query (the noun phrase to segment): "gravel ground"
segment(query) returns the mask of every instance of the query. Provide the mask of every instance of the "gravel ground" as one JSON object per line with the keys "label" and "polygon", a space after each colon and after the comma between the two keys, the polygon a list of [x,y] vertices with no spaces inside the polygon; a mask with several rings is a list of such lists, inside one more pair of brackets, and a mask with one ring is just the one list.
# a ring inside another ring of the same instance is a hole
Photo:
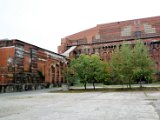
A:
{"label": "gravel ground", "polygon": [[26,92],[12,93],[8,93],[0,94],[0,120],[159,120],[160,112],[160,93],[158,92],[101,92],[97,92],[75,93],[48,93],[48,90],[40,90],[38,91]]}

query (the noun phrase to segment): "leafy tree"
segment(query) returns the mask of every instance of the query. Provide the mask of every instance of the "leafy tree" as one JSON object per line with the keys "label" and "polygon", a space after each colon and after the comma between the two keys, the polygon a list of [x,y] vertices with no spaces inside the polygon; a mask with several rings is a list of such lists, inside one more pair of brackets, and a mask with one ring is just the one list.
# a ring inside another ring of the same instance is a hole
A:
{"label": "leafy tree", "polygon": [[122,49],[117,48],[113,54],[110,62],[111,72],[111,76],[113,76],[122,81],[122,85],[123,83],[127,83],[131,89],[131,84],[133,83],[133,79],[140,79],[140,84],[142,78],[145,77],[145,78],[150,77],[153,71],[153,64],[152,60],[149,55],[147,47],[144,44],[144,43],[138,41],[135,45],[134,49],[131,45],[124,43],[121,48]]}
{"label": "leafy tree", "polygon": [[105,80],[106,78],[107,73],[107,69],[105,68],[107,68],[107,64],[103,61],[101,61],[99,56],[94,54],[95,55],[91,55],[89,60],[90,64],[88,65],[89,69],[88,74],[88,78],[89,82],[92,82],[93,84],[94,90],[95,88],[95,82],[101,82]]}
{"label": "leafy tree", "polygon": [[82,84],[83,84],[86,90],[86,85],[88,82],[92,82],[93,84],[94,90],[95,88],[95,82],[98,82],[104,80],[106,77],[106,63],[100,60],[100,57],[98,55],[94,55],[88,56],[90,55],[85,55],[81,54],[79,58],[75,59],[70,62],[70,69],[71,67],[74,71],[74,75],[75,79],[79,79]]}
{"label": "leafy tree", "polygon": [[132,77],[132,69],[134,65],[131,63],[132,57],[132,52],[130,46],[127,44],[123,44],[120,49],[118,47],[115,51],[115,54],[114,52],[110,62],[111,70],[112,70],[111,75],[112,75],[118,79],[122,81],[122,85],[124,83],[128,83],[128,84],[131,89]]}
{"label": "leafy tree", "polygon": [[95,82],[100,82],[104,81],[108,79],[115,79],[119,80],[122,85],[124,84],[128,84],[131,89],[131,85],[134,81],[134,79],[139,79],[140,81],[140,86],[142,86],[141,81],[143,78],[148,79],[146,78],[151,78],[151,75],[153,71],[153,68],[154,64],[148,52],[148,50],[144,43],[138,41],[134,46],[130,45],[125,42],[121,47],[122,48],[117,47],[117,48],[112,55],[112,59],[108,63],[101,61],[99,56],[97,55],[80,55],[80,57],[76,59],[71,60],[70,64],[67,71],[65,72],[69,73],[68,77],[68,81],[70,82],[76,80],[80,80],[80,83],[82,83],[86,90],[86,84],[89,82],[93,83],[93,86],[95,90]]}
{"label": "leafy tree", "polygon": [[154,63],[150,56],[149,55],[148,49],[147,48],[142,42],[138,41],[135,45],[134,49],[133,50],[133,54],[132,59],[133,57],[132,61],[134,65],[133,74],[133,75],[135,79],[139,79],[140,83],[140,87],[142,87],[141,81],[143,80],[141,79],[145,79],[150,78],[151,74],[153,73]]}
{"label": "leafy tree", "polygon": [[77,59],[73,59],[70,63],[70,67],[73,68],[74,72],[74,76],[77,81],[79,78],[80,82],[80,84],[81,82],[84,86],[86,90],[86,86],[88,79],[88,73],[87,75],[88,71],[89,67],[88,68],[89,62],[89,56],[82,55]]}
{"label": "leafy tree", "polygon": [[73,69],[71,67],[67,67],[63,70],[63,74],[68,85],[69,86],[75,82],[74,76],[73,78],[74,73]]}

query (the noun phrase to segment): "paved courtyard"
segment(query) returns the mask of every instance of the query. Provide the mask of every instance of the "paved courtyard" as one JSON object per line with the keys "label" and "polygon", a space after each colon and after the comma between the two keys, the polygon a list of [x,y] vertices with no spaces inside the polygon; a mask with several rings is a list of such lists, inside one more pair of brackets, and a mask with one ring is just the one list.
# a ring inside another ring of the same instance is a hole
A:
{"label": "paved courtyard", "polygon": [[31,92],[9,93],[0,94],[0,120],[159,120],[160,108],[160,92],[99,92],[77,93],[49,93],[46,91],[33,91]]}

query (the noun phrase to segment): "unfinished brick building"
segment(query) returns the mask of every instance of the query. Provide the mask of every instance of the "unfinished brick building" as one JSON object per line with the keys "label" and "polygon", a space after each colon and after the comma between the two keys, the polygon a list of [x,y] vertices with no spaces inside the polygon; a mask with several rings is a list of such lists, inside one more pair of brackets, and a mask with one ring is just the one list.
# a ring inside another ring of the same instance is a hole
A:
{"label": "unfinished brick building", "polygon": [[99,24],[95,27],[77,33],[66,37],[61,40],[61,44],[58,48],[58,53],[67,56],[71,58],[73,57],[77,57],[81,54],[99,54],[103,60],[108,61],[106,60],[110,59],[112,53],[115,48],[120,46],[122,45],[124,41],[128,41],[128,44],[134,44],[137,39],[139,39],[145,43],[149,48],[150,55],[152,56],[155,61],[157,65],[157,72],[159,72],[160,70],[160,16],[156,16],[156,17],[137,19],[125,21],[116,22],[103,24]]}
{"label": "unfinished brick building", "polygon": [[62,73],[63,68],[66,66],[66,58],[63,56],[53,52],[36,46],[19,40],[14,39],[12,40],[0,40],[0,91],[12,91],[30,89],[35,89],[38,87],[46,86],[47,84],[60,85],[64,82],[65,82]]}

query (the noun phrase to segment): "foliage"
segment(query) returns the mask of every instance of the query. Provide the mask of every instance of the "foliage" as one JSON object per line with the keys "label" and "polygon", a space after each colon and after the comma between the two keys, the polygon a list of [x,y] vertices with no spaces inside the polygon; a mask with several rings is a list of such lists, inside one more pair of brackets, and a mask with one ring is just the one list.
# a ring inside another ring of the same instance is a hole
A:
{"label": "foliage", "polygon": [[127,44],[123,44],[120,49],[118,47],[115,51],[115,53],[113,53],[110,63],[110,66],[112,70],[111,75],[116,78],[120,80],[121,82],[122,80],[122,84],[127,83],[128,83],[131,88],[132,72],[131,68],[132,69],[134,65],[131,63],[132,57],[132,52],[130,46]]}
{"label": "foliage", "polygon": [[150,79],[152,73],[153,73],[154,64],[153,61],[149,55],[147,47],[142,43],[143,42],[138,41],[133,50],[133,57],[132,61],[134,65],[133,74],[134,79],[137,79],[137,77],[140,81],[140,87],[142,87],[141,81],[143,80],[141,79],[149,80],[149,77]]}
{"label": "foliage", "polygon": [[71,61],[68,67],[65,72],[64,72],[68,82],[71,83],[76,82],[77,80],[84,85],[84,86],[86,90],[86,84],[89,83],[93,83],[94,90],[95,88],[95,83],[97,82],[101,82],[109,84],[116,83],[127,84],[131,89],[131,84],[136,81],[133,80],[139,80],[140,82],[140,86],[142,86],[141,83],[142,79],[149,80],[151,80],[151,75],[153,72],[154,64],[148,52],[148,50],[144,43],[139,40],[137,40],[137,42],[134,46],[126,43],[125,41],[120,48],[118,47],[115,49],[112,55],[111,59],[108,63],[100,60],[100,57],[97,55],[87,55],[81,54],[79,58],[71,60]]}
{"label": "foliage", "polygon": [[74,75],[75,79],[79,79],[81,84],[82,83],[83,83],[86,90],[86,84],[89,82],[93,83],[94,90],[95,88],[95,82],[99,82],[105,79],[107,74],[106,71],[106,63],[100,60],[100,57],[98,55],[94,55],[88,56],[90,55],[85,55],[81,54],[79,58],[75,59],[70,62],[70,69],[71,67],[74,71]]}
{"label": "foliage", "polygon": [[67,83],[69,86],[73,84],[74,84],[75,80],[73,76],[74,72],[72,68],[71,67],[67,67],[63,70],[63,74]]}
{"label": "foliage", "polygon": [[151,75],[153,71],[153,65],[154,65],[149,55],[147,47],[141,42],[139,40],[135,45],[134,47],[128,44],[124,43],[121,48],[122,49],[117,48],[113,54],[111,59],[110,64],[111,71],[110,76],[111,76],[122,81],[122,84],[127,83],[131,89],[131,84],[132,84],[134,79],[140,79],[140,82],[142,78],[150,78]]}

